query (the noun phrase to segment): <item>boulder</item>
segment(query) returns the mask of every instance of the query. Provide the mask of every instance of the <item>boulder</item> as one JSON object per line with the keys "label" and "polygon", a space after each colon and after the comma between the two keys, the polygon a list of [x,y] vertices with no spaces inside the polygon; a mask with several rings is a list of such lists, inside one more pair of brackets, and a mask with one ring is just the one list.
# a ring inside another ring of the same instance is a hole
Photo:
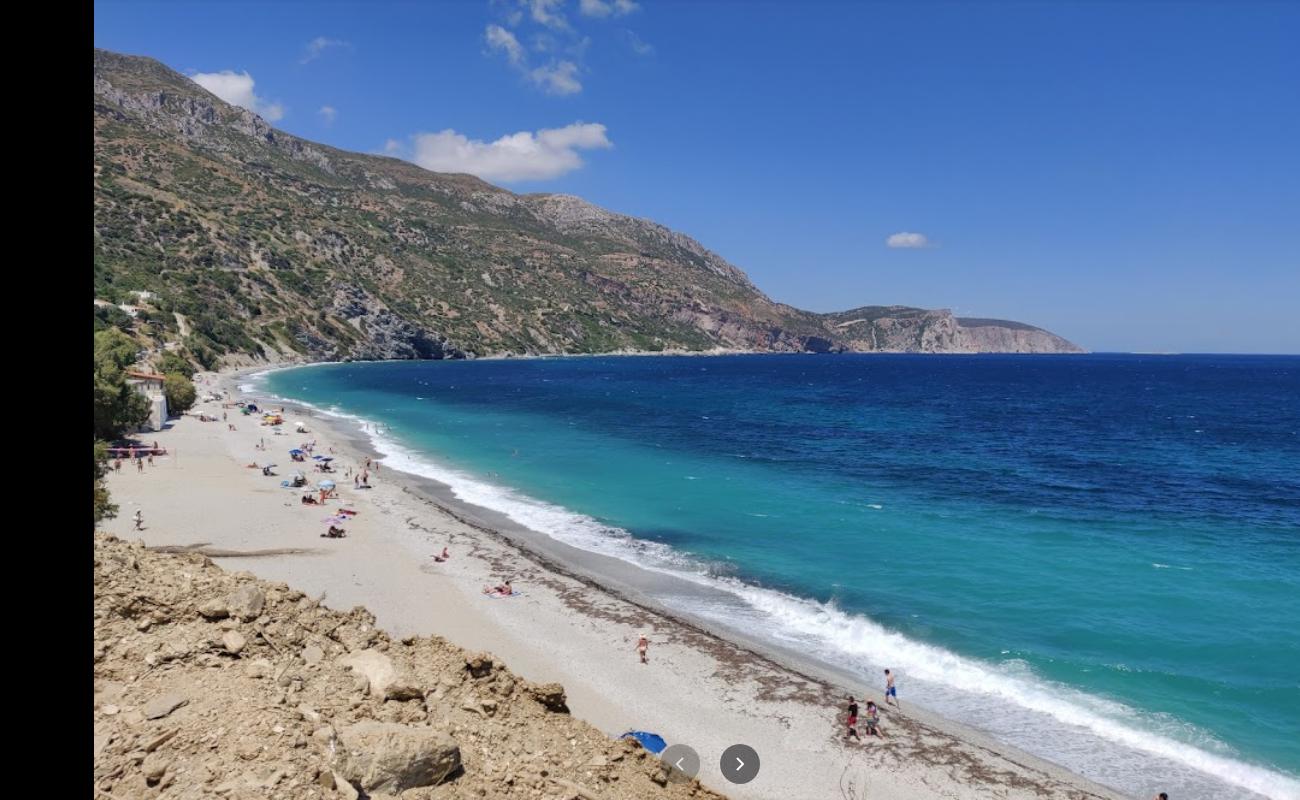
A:
{"label": "boulder", "polygon": [[493,658],[489,653],[480,652],[466,658],[466,667],[473,678],[483,678],[487,677],[491,674],[493,666]]}
{"label": "boulder", "polygon": [[394,700],[398,701],[419,700],[424,696],[423,690],[409,676],[399,675],[384,689],[383,700]]}
{"label": "boulder", "polygon": [[317,664],[323,659],[324,655],[323,650],[319,647],[315,645],[309,645],[303,649],[301,656],[305,664],[309,666],[313,666]]}
{"label": "boulder", "polygon": [[565,690],[561,684],[552,682],[543,684],[528,684],[526,691],[530,696],[548,710],[559,713],[568,713]]}
{"label": "boulder", "polygon": [[152,698],[143,708],[143,716],[147,719],[159,719],[167,716],[180,707],[188,703],[188,699],[176,693],[169,693]]}
{"label": "boulder", "polygon": [[437,785],[461,767],[460,751],[456,743],[443,733],[430,728],[419,728],[393,723],[365,721],[350,726],[338,732],[338,763],[335,772],[349,783],[367,793],[397,794],[409,788]]}
{"label": "boulder", "polygon": [[225,651],[231,654],[238,655],[244,648],[246,644],[245,638],[236,631],[232,630],[224,633],[221,639]]}
{"label": "boulder", "polygon": [[210,599],[198,607],[198,613],[206,619],[211,620],[217,620],[224,619],[229,616],[229,611],[224,599]]}
{"label": "boulder", "polygon": [[350,653],[340,658],[339,664],[366,678],[370,695],[383,698],[387,689],[398,679],[398,671],[391,659],[382,652],[370,648]]}
{"label": "boulder", "polygon": [[225,597],[225,604],[229,615],[245,621],[254,620],[261,616],[265,605],[265,593],[254,585],[246,584]]}

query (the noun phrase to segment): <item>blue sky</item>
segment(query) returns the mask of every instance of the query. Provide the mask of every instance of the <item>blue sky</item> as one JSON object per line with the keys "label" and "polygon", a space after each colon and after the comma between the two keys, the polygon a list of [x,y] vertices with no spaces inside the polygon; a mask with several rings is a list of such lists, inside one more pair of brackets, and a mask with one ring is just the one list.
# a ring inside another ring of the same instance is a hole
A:
{"label": "blue sky", "polygon": [[570,192],[618,212],[651,218],[693,236],[740,267],[773,299],[818,311],[891,303],[952,308],[960,314],[1010,318],[1038,324],[1097,351],[1300,352],[1300,3],[731,3],[610,0],[485,0],[448,3],[96,3],[96,46],[152,56],[303,137],[351,150],[393,153],[433,168],[471,171],[518,192]]}

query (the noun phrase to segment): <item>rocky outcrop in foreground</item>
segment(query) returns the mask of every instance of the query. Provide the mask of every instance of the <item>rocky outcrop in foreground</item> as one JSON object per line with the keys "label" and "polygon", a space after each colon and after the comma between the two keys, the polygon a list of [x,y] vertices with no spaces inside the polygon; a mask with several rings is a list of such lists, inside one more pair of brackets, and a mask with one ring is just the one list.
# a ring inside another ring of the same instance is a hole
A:
{"label": "rocky outcrop in foreground", "polygon": [[364,608],[338,613],[288,586],[260,581],[247,573],[228,574],[202,555],[157,553],[102,533],[95,536],[94,671],[94,781],[98,798],[323,798],[545,798],[629,800],[633,798],[721,798],[696,782],[670,783],[659,759],[631,741],[613,741],[592,726],[569,716],[562,685],[525,682],[486,654],[470,654],[438,637],[391,640]]}

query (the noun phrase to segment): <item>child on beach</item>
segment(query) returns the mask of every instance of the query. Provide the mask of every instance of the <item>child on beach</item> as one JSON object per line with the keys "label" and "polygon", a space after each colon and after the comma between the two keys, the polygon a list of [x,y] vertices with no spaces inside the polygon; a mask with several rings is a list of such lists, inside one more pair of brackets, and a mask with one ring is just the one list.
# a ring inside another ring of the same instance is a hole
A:
{"label": "child on beach", "polygon": [[850,695],[849,700],[848,709],[846,741],[850,738],[861,740],[857,731],[858,714],[859,708],[854,697]]}
{"label": "child on beach", "polygon": [[133,518],[134,525],[134,529],[138,531],[143,530],[143,519],[142,510],[137,510]]}
{"label": "child on beach", "polygon": [[639,636],[636,648],[640,656],[640,662],[647,665],[648,661],[647,653],[649,644],[647,635],[642,632]]}
{"label": "child on beach", "polygon": [[868,701],[866,709],[866,728],[868,735],[873,735],[878,737],[884,739],[883,733],[879,726],[879,711],[873,701]]}
{"label": "child on beach", "polygon": [[448,560],[450,557],[447,547],[444,546],[441,555],[434,555],[434,561],[438,563],[442,563]]}

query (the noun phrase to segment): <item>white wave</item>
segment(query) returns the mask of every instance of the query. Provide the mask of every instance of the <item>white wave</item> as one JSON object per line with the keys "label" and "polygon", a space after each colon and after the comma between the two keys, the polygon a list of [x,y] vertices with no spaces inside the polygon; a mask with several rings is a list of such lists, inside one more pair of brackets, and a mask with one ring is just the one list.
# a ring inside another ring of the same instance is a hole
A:
{"label": "white wave", "polygon": [[[737,583],[735,591],[791,638],[817,647],[822,656],[858,667],[866,660],[875,666],[887,665],[899,675],[900,691],[906,699],[906,683],[913,679],[958,690],[984,699],[987,708],[1002,708],[1006,703],[1044,715],[1073,728],[1086,730],[1106,742],[1115,743],[1176,762],[1226,782],[1278,800],[1300,798],[1300,781],[1274,771],[1209,752],[1149,729],[1150,722],[1125,705],[1040,679],[1023,662],[1011,661],[997,666],[960,656],[945,649],[911,640],[860,615],[848,615],[833,606]],[[873,674],[870,679],[879,683],[880,674]],[[1176,721],[1170,727],[1187,728]]]}

